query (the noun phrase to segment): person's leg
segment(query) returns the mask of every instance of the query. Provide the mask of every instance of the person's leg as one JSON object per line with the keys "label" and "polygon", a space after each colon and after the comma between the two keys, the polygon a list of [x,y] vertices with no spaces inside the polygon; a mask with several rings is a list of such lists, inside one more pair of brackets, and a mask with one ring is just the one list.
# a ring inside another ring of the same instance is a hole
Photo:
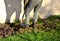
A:
{"label": "person's leg", "polygon": [[10,23],[10,19],[12,14],[13,14],[14,11],[12,7],[10,7],[6,6],[6,14],[7,12],[6,21],[8,23]]}
{"label": "person's leg", "polygon": [[31,26],[33,26],[34,29],[36,27],[36,23],[38,19],[39,11],[42,4],[42,1],[44,0],[39,1],[39,2],[34,9],[34,11],[33,22]]}
{"label": "person's leg", "polygon": [[6,22],[10,23],[10,18],[14,11],[13,6],[12,8],[13,2],[12,4],[11,0],[4,0],[6,8],[6,14],[7,14],[6,18]]}
{"label": "person's leg", "polygon": [[[12,0],[14,4],[15,5],[12,5],[13,8],[16,13],[16,15],[15,20],[19,21],[21,10],[22,6],[21,8],[22,3],[21,5],[21,0]],[[12,23],[11,22],[10,27],[12,27],[16,24]],[[21,27],[17,26],[17,30],[18,29]],[[20,24],[21,24],[21,23],[20,22]]]}
{"label": "person's leg", "polygon": [[[9,22],[10,22],[10,18],[14,11],[16,11],[17,15],[16,13],[16,19],[18,20],[19,19],[19,15],[21,11],[21,0],[4,0],[6,6],[6,10],[7,16],[6,21]],[[8,20],[9,21],[7,21],[7,20]]]}
{"label": "person's leg", "polygon": [[[25,18],[27,19],[25,20],[25,24],[24,24],[27,28],[29,24],[29,20],[30,20],[30,12],[31,12],[31,10],[38,4],[38,1],[36,0],[33,1],[33,0],[29,0],[29,3],[26,5],[26,7],[24,8],[25,9],[25,13],[24,14],[25,14]],[[25,24],[26,24],[26,25]]]}
{"label": "person's leg", "polygon": [[[22,6],[21,1],[22,0],[17,0],[19,3],[17,3],[19,4],[15,3],[16,6],[14,7],[16,12],[16,20],[19,20],[20,15]],[[21,2],[19,2],[19,1],[20,1]]]}
{"label": "person's leg", "polygon": [[39,1],[35,0],[30,0],[30,1],[27,6],[25,10],[25,12],[26,22],[25,20],[26,24],[29,24],[29,21],[30,17],[29,19],[30,15],[31,14],[29,14],[32,9],[37,5]]}
{"label": "person's leg", "polygon": [[42,1],[44,0],[41,0],[37,6],[35,7],[34,14],[33,18],[34,22],[37,22],[38,17],[40,8],[42,4]]}

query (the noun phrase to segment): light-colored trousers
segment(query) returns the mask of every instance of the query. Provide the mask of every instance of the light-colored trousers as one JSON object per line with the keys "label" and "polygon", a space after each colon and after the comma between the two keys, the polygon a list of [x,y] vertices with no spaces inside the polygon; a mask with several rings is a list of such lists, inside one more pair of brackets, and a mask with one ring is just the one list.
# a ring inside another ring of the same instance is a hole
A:
{"label": "light-colored trousers", "polygon": [[15,12],[16,12],[16,20],[20,19],[19,18],[19,16],[21,12],[21,0],[4,0],[5,3],[7,16],[6,17],[7,20],[10,20],[11,15]]}
{"label": "light-colored trousers", "polygon": [[25,13],[24,13],[26,18],[25,22],[27,23],[25,24],[29,24],[30,17],[30,13],[33,8],[34,8],[34,14],[33,18],[34,22],[37,22],[38,17],[39,13],[38,12],[41,6],[43,0],[29,0],[29,2],[25,8]]}

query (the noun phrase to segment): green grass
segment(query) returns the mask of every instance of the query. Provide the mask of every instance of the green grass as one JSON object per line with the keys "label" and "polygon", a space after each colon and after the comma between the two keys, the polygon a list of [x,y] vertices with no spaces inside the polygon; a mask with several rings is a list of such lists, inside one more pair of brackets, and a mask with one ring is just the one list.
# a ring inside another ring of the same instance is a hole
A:
{"label": "green grass", "polygon": [[[35,28],[32,32],[28,33],[18,34],[11,36],[10,36],[6,38],[0,38],[0,41],[60,41],[60,16],[51,16],[46,19],[42,20],[39,18],[37,23],[39,24],[40,29],[38,32]],[[54,28],[55,27],[57,29],[52,29],[49,31],[41,30],[44,26],[46,28],[44,29],[49,28]],[[15,24],[20,23],[17,21],[15,21]],[[33,20],[30,20],[30,24],[32,21]],[[42,25],[45,23],[45,26]],[[44,21],[44,22],[43,23],[43,21]]]}
{"label": "green grass", "polygon": [[47,32],[43,31],[38,31],[40,32],[36,31],[32,31],[31,33],[29,33],[17,34],[9,37],[7,38],[0,38],[0,41],[60,41],[60,30],[52,30]]}
{"label": "green grass", "polygon": [[60,19],[60,15],[52,15],[47,18],[48,19]]}

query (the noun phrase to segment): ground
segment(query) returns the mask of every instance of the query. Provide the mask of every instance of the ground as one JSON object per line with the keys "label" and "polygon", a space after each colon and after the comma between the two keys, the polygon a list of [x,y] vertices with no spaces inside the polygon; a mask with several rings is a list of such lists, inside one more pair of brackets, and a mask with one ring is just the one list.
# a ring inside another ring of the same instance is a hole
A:
{"label": "ground", "polygon": [[[40,19],[40,18],[38,18],[38,21],[36,26],[36,28],[33,29],[31,26],[30,28],[22,28],[20,27],[19,30],[15,31],[14,30],[11,30],[11,32],[14,32],[13,36],[12,34],[9,34],[9,36],[8,37],[2,37],[2,38],[0,38],[0,41],[60,41],[60,16],[51,16],[45,19]],[[13,28],[20,23],[16,21],[15,22],[12,28]],[[7,27],[7,28],[10,28],[10,26],[5,24],[3,25],[3,28],[6,28]],[[32,23],[32,20],[30,20],[30,25]],[[0,25],[0,27],[2,27],[2,25]],[[5,27],[4,25],[6,25]],[[6,31],[5,32],[7,33]],[[18,27],[17,27],[18,28]],[[10,32],[9,33],[10,33]],[[7,35],[8,35],[8,34]]]}

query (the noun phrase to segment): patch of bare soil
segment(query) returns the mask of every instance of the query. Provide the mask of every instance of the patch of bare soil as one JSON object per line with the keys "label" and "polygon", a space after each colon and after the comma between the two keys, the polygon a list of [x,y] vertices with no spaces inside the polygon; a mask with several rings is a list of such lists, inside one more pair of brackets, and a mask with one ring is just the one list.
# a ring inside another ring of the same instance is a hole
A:
{"label": "patch of bare soil", "polygon": [[13,24],[0,24],[0,37],[7,37],[11,35],[13,35],[17,33],[17,34],[21,34],[26,32],[30,32],[34,29],[32,27],[28,28],[22,28],[18,26],[20,25],[14,25],[13,27]]}
{"label": "patch of bare soil", "polygon": [[5,24],[0,24],[0,37],[7,37],[13,34],[14,31],[13,28],[12,29],[9,25]]}

